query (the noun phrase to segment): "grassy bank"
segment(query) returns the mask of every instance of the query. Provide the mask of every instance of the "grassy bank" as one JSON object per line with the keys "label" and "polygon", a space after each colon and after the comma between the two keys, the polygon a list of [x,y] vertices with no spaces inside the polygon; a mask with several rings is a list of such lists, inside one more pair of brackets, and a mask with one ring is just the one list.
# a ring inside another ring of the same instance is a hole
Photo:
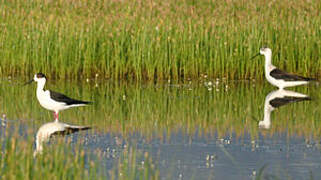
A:
{"label": "grassy bank", "polygon": [[5,76],[29,75],[41,71],[51,75],[51,77],[75,79],[85,77],[93,77],[97,74],[102,78],[146,80],[178,79],[197,78],[202,74],[206,74],[211,77],[225,77],[231,79],[262,78],[263,70],[263,59],[250,61],[249,57],[258,52],[259,46],[268,45],[274,50],[274,62],[289,71],[297,71],[302,74],[315,76],[320,74],[321,66],[320,56],[321,52],[321,18],[320,14],[321,2],[316,0],[307,1],[303,0],[295,1],[274,1],[268,2],[263,0],[235,1],[212,1],[208,0],[196,1],[191,0],[175,1],[166,0],[142,1],[91,1],[87,0],[75,1],[23,0],[7,1],[2,0],[0,4],[0,75]]}

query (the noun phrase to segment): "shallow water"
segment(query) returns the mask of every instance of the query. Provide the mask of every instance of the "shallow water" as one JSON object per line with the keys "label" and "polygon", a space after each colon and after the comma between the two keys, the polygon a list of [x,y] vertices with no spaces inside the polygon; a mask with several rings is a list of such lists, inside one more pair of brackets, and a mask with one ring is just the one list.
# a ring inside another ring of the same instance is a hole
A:
{"label": "shallow water", "polygon": [[[270,93],[277,89],[266,83],[258,83],[250,81],[238,82],[228,82],[220,80],[211,80],[203,79],[196,82],[153,84],[133,84],[106,82],[101,82],[92,80],[88,83],[51,82],[49,88],[66,94],[71,97],[94,101],[92,106],[76,108],[60,112],[60,121],[71,124],[94,126],[93,130],[86,132],[82,132],[67,136],[74,141],[80,141],[89,158],[98,159],[101,164],[101,170],[107,174],[114,166],[125,147],[134,147],[142,154],[148,152],[160,173],[161,179],[253,179],[258,176],[266,178],[297,179],[321,179],[321,150],[320,141],[321,127],[319,101],[318,95],[321,92],[317,84],[295,88],[284,94],[278,92]],[[7,119],[2,128],[19,128],[21,139],[29,135],[34,137],[40,125],[53,120],[53,114],[42,108],[37,101],[35,95],[35,86],[21,86],[21,80],[12,81],[4,80],[0,82],[0,102],[1,106],[0,113],[5,114]],[[269,111],[271,123],[270,128],[259,126],[259,121],[264,120],[264,111],[267,111],[266,103],[278,106]],[[312,98],[313,100],[293,98],[298,96],[295,91]],[[137,166],[144,161],[144,157],[137,157]],[[51,142],[48,146],[54,146],[55,142]],[[2,137],[7,135],[1,132]]]}

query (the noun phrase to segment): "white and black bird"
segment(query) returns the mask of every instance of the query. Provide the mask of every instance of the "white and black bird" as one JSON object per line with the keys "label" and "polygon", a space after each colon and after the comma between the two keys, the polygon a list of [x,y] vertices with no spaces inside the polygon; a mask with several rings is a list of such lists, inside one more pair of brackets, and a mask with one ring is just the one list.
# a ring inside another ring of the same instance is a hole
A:
{"label": "white and black bird", "polygon": [[58,121],[59,115],[58,116],[59,111],[71,108],[72,107],[84,106],[89,104],[92,102],[86,101],[77,100],[67,97],[67,96],[51,90],[45,90],[44,87],[47,79],[45,75],[42,73],[39,73],[35,74],[33,79],[24,84],[29,84],[33,82],[33,81],[37,82],[37,86],[36,95],[39,102],[41,106],[48,110],[54,111],[54,117],[55,121]]}
{"label": "white and black bird", "polygon": [[35,142],[36,144],[36,148],[34,152],[34,158],[38,153],[42,153],[43,149],[43,143],[48,142],[52,136],[62,136],[67,135],[80,131],[91,129],[91,127],[87,126],[81,126],[71,125],[64,123],[56,121],[53,122],[50,122],[43,125],[39,128],[36,134],[36,138]]}
{"label": "white and black bird", "polygon": [[264,117],[262,121],[259,121],[259,127],[262,128],[269,129],[271,125],[271,120],[270,118],[271,112],[278,108],[287,104],[297,102],[310,100],[312,99],[308,96],[304,94],[299,93],[292,91],[280,89],[279,90],[273,91],[266,96],[264,106]]}
{"label": "white and black bird", "polygon": [[276,86],[280,89],[282,89],[286,87],[290,87],[295,86],[306,84],[313,80],[317,80],[316,79],[307,77],[305,77],[293,74],[290,74],[279,69],[272,65],[272,52],[270,48],[264,47],[260,48],[260,52],[251,58],[252,59],[258,56],[259,55],[264,55],[265,57],[265,76],[268,82],[275,86]]}

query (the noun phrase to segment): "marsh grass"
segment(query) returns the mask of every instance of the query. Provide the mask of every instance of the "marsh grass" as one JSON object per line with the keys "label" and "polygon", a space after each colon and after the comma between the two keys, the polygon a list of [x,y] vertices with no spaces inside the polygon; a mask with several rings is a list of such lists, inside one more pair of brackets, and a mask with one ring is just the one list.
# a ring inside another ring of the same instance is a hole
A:
{"label": "marsh grass", "polygon": [[87,77],[94,77],[98,73],[100,78],[147,80],[179,79],[198,78],[202,74],[206,74],[210,77],[224,77],[230,79],[236,79],[263,78],[263,59],[250,61],[248,57],[257,53],[260,46],[267,45],[274,51],[274,63],[291,72],[297,72],[304,75],[319,76],[321,67],[320,54],[321,20],[319,11],[321,7],[320,1],[316,0],[307,1],[303,0],[295,1],[288,0],[267,2],[263,0],[237,1],[212,1],[208,0],[198,1],[185,0],[181,1],[162,0],[150,1],[91,1],[87,0],[75,1],[24,0],[10,1],[1,0],[0,9],[0,75],[5,76],[9,75],[13,76],[30,75],[40,71],[57,78],[80,79]]}

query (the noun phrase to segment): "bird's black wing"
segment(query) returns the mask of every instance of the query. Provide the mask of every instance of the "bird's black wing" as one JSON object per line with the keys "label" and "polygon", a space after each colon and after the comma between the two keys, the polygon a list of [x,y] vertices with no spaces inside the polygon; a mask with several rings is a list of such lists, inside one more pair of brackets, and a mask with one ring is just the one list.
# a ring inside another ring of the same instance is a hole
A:
{"label": "bird's black wing", "polygon": [[66,96],[60,93],[50,90],[49,91],[50,97],[54,100],[58,102],[66,103],[67,105],[80,104],[89,104],[92,102],[77,100],[73,99]]}
{"label": "bird's black wing", "polygon": [[286,96],[282,98],[275,98],[273,99],[269,102],[272,107],[277,108],[281,106],[285,105],[289,103],[297,102],[301,101],[310,100],[312,99],[309,97],[298,97],[290,96]]}
{"label": "bird's black wing", "polygon": [[286,81],[308,81],[315,80],[314,78],[310,78],[297,75],[291,74],[290,74],[279,69],[276,68],[270,72],[270,75],[276,79],[282,79]]}

